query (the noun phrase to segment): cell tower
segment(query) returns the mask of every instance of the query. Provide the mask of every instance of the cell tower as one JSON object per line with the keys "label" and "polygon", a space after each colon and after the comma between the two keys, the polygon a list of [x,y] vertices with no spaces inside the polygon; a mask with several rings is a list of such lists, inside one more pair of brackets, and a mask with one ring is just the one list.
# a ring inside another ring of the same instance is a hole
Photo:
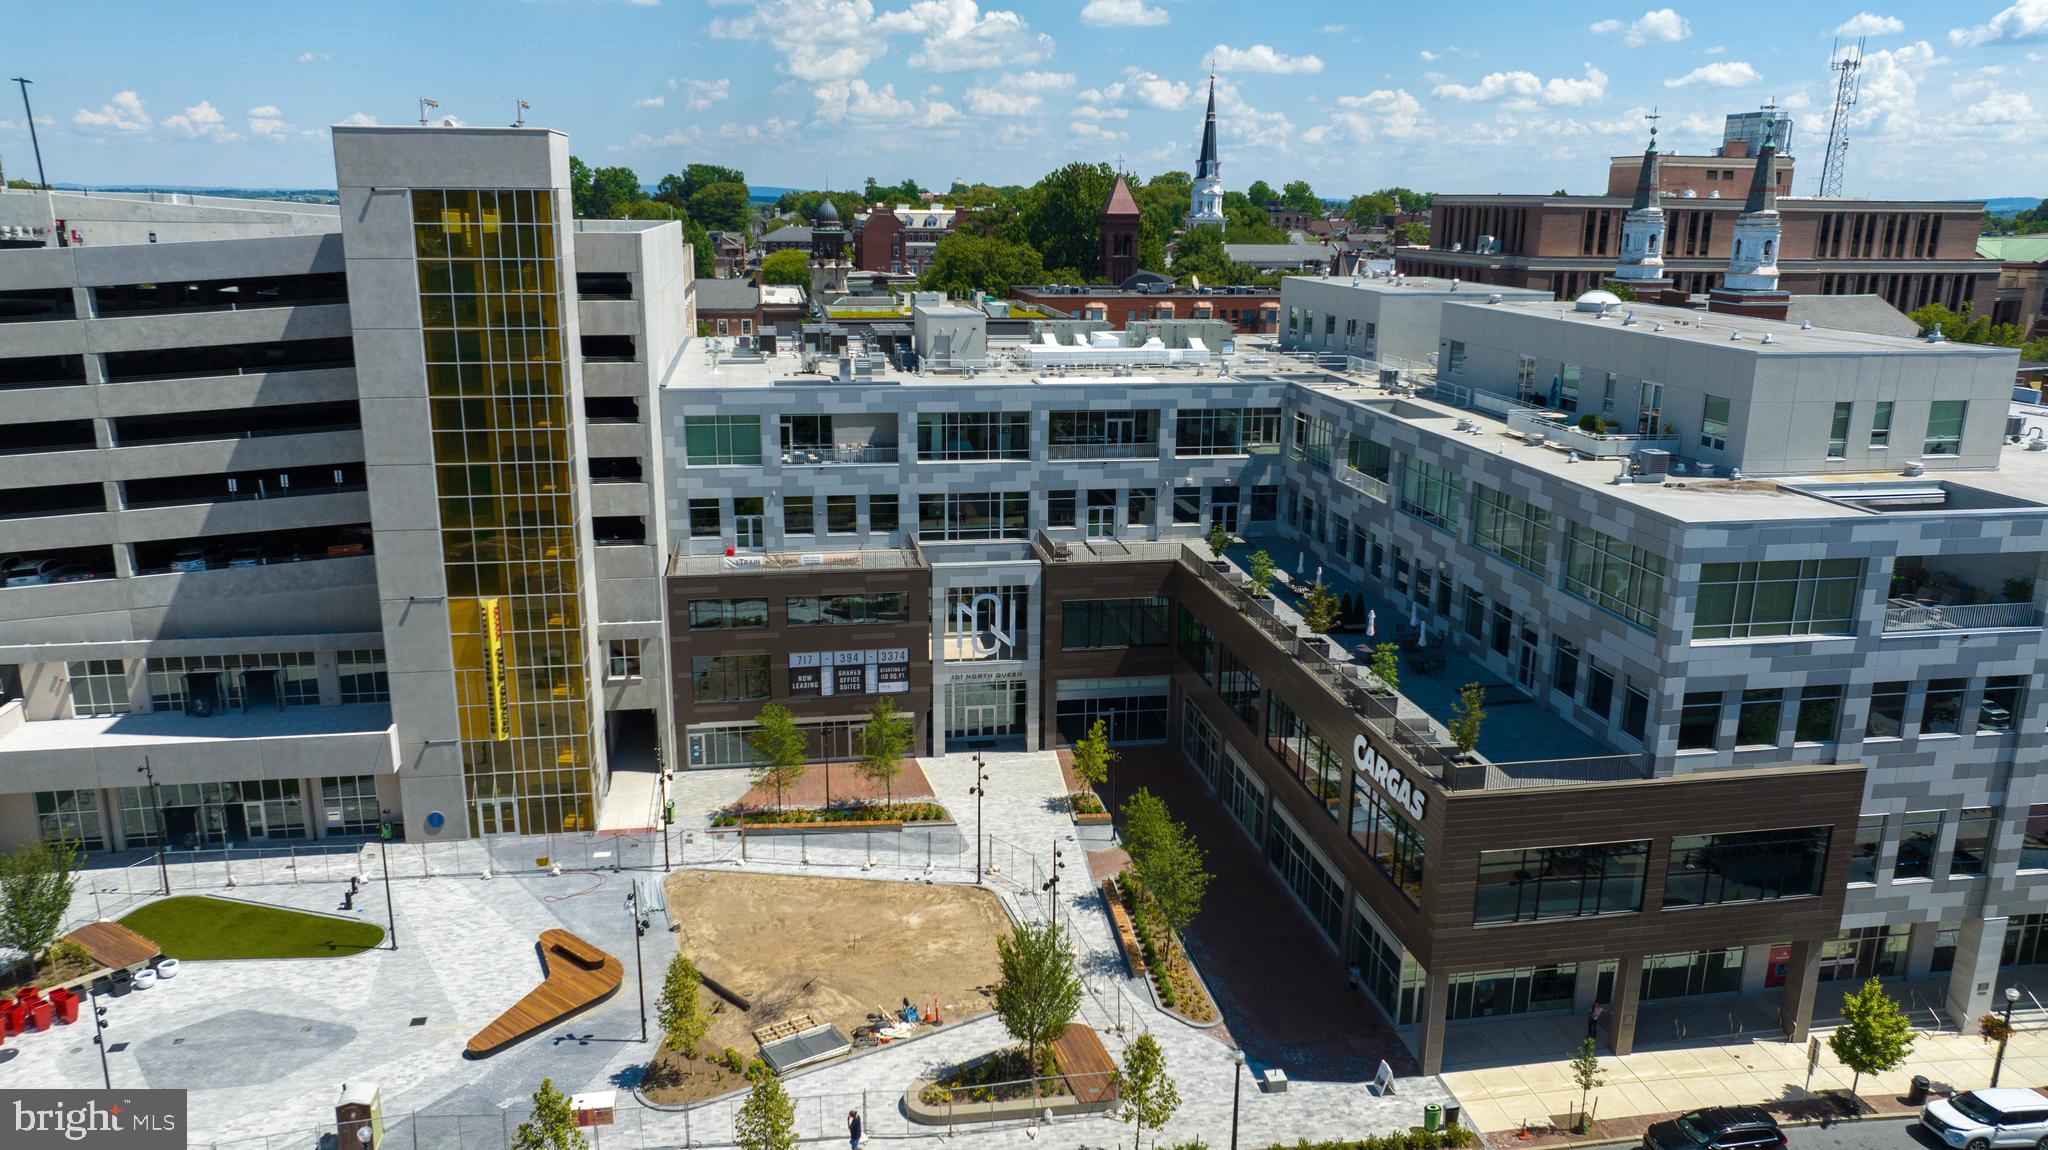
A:
{"label": "cell tower", "polygon": [[1841,196],[1848,143],[1849,117],[1857,100],[1860,81],[1860,67],[1864,49],[1864,39],[1859,37],[1852,51],[1843,52],[1838,40],[1831,54],[1830,69],[1838,74],[1837,84],[1824,160],[1820,176],[1819,195],[1824,198]]}

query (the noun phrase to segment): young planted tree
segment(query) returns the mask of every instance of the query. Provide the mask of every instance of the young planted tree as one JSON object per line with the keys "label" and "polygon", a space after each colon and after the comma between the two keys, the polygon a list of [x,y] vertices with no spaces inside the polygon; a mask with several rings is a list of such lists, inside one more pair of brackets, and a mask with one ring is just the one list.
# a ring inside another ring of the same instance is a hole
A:
{"label": "young planted tree", "polygon": [[1587,1110],[1587,1101],[1591,1091],[1604,1085],[1604,1077],[1597,1056],[1595,1039],[1587,1037],[1568,1065],[1571,1079],[1581,1090],[1581,1103],[1576,1133],[1584,1134],[1590,1131],[1590,1119]]}
{"label": "young planted tree", "polygon": [[1486,714],[1483,706],[1484,688],[1476,681],[1463,686],[1453,704],[1453,715],[1447,726],[1452,741],[1462,755],[1469,755],[1476,748]]}
{"label": "young planted tree", "polygon": [[1212,558],[1221,560],[1233,538],[1232,533],[1219,521],[1213,521],[1206,536],[1205,541],[1212,553]]}
{"label": "young planted tree", "polygon": [[1878,978],[1872,977],[1862,987],[1846,996],[1841,1005],[1843,1024],[1829,1037],[1829,1047],[1841,1063],[1852,1070],[1852,1102],[1862,1073],[1881,1073],[1896,1068],[1910,1054],[1914,1040],[1909,1021],[1885,992]]}
{"label": "young planted tree", "polygon": [[798,725],[792,711],[781,705],[772,703],[763,707],[746,739],[761,760],[750,769],[755,784],[767,783],[775,788],[777,810],[782,808],[784,787],[795,784],[804,774],[809,755],[809,738]]}
{"label": "young planted tree", "polygon": [[1101,786],[1107,782],[1109,769],[1117,759],[1116,753],[1109,744],[1106,722],[1097,718],[1082,738],[1075,743],[1072,750],[1073,768],[1078,779],[1087,787]]}
{"label": "young planted tree", "polygon": [[1184,958],[1179,942],[1180,937],[1199,913],[1212,876],[1205,868],[1205,854],[1185,825],[1167,817],[1156,833],[1156,840],[1148,846],[1143,863],[1133,858],[1142,882],[1169,929],[1169,955],[1176,961]]}
{"label": "young planted tree", "polygon": [[885,697],[877,702],[870,714],[861,736],[862,757],[856,772],[867,781],[881,783],[885,789],[885,805],[893,806],[893,780],[903,772],[902,758],[911,751],[912,727],[908,716],[896,710],[892,701]]}
{"label": "young planted tree", "polygon": [[1180,1101],[1176,1085],[1166,1072],[1163,1051],[1149,1032],[1143,1032],[1128,1045],[1122,1064],[1114,1072],[1119,1109],[1118,1118],[1134,1124],[1134,1150],[1141,1150],[1142,1136],[1147,1129],[1157,1131],[1169,1120]]}
{"label": "young planted tree", "polygon": [[795,1150],[799,1142],[795,1129],[795,1109],[778,1077],[763,1064],[757,1064],[751,1074],[753,1084],[740,1110],[734,1119],[734,1138],[741,1150]]}
{"label": "young planted tree", "polygon": [[1398,646],[1392,643],[1384,643],[1374,647],[1368,668],[1389,692],[1398,691],[1399,673]]}
{"label": "young planted tree", "polygon": [[1009,1033],[1025,1044],[1028,1063],[1035,1080],[1039,1074],[1038,1051],[1061,1036],[1080,1008],[1082,986],[1060,927],[1054,921],[1041,924],[1019,924],[1011,934],[997,940],[1000,977],[994,993],[995,1008]]}
{"label": "young planted tree", "polygon": [[35,961],[55,940],[72,896],[78,851],[73,843],[36,841],[0,856],[0,943],[22,950]]}
{"label": "young planted tree", "polygon": [[509,1150],[588,1150],[589,1143],[579,1129],[568,1096],[553,1086],[551,1079],[545,1078],[533,1095],[530,1118],[516,1127]]}
{"label": "young planted tree", "polygon": [[1321,634],[1326,634],[1336,627],[1342,617],[1338,598],[1319,580],[1311,586],[1304,600],[1302,608],[1303,621],[1311,631]]}
{"label": "young planted tree", "polygon": [[657,1008],[657,1016],[664,1033],[663,1044],[668,1049],[682,1052],[685,1056],[696,1057],[698,1043],[706,1033],[711,1021],[709,1013],[703,1008],[699,992],[703,977],[689,958],[680,952],[669,963]]}
{"label": "young planted tree", "polygon": [[1124,818],[1123,843],[1135,870],[1143,871],[1141,860],[1150,857],[1169,836],[1171,828],[1170,813],[1164,801],[1145,788],[1139,788],[1121,804]]}
{"label": "young planted tree", "polygon": [[1274,577],[1278,569],[1271,557],[1264,549],[1252,553],[1248,558],[1247,579],[1247,589],[1254,598],[1264,598],[1269,594]]}

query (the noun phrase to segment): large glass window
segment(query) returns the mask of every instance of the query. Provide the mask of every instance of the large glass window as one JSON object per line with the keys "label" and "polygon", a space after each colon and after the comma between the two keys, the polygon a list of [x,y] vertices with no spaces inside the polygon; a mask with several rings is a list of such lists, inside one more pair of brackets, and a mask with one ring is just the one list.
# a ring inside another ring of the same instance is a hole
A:
{"label": "large glass window", "polygon": [[1911,927],[1908,923],[1849,929],[1838,938],[1823,944],[1816,981],[1851,981],[1862,983],[1871,978],[1899,975],[1904,972]]}
{"label": "large glass window", "polygon": [[388,702],[390,698],[388,672],[384,651],[380,648],[338,652],[337,659],[340,694],[340,702],[344,704],[379,702]]}
{"label": "large glass window", "polygon": [[1967,405],[1967,400],[1938,400],[1931,402],[1923,451],[1923,455],[1959,455]]}
{"label": "large glass window", "polygon": [[119,660],[89,660],[68,662],[67,670],[74,717],[124,714],[130,710],[125,661]]}
{"label": "large glass window", "polygon": [[1134,598],[1130,599],[1070,600],[1063,604],[1061,642],[1064,650],[1164,646],[1167,641],[1167,600],[1163,598]]}
{"label": "large glass window", "polygon": [[377,795],[375,776],[358,776],[326,777],[319,780],[321,812],[327,834],[369,834],[378,832],[381,821],[381,810]]}
{"label": "large glass window", "polygon": [[1945,812],[1937,811],[1907,812],[1902,818],[1900,841],[1894,869],[1894,880],[1930,878],[1936,846]]}
{"label": "large glass window", "polygon": [[1252,731],[1258,730],[1262,684],[1258,676],[1230,650],[1219,647],[1218,654],[1219,669],[1218,689],[1226,706]]}
{"label": "large glass window", "polygon": [[1290,454],[1293,459],[1302,460],[1317,468],[1327,468],[1332,457],[1334,441],[1334,426],[1329,422],[1304,412],[1296,412],[1294,416],[1293,436]]}
{"label": "large glass window", "polygon": [[2018,870],[2031,871],[2048,870],[2048,804],[2035,804],[2029,806],[2021,844]]}
{"label": "large glass window", "polygon": [[1177,637],[1177,648],[1182,660],[1201,675],[1205,681],[1214,682],[1215,662],[1215,643],[1212,633],[1191,611],[1183,609],[1178,612]]}
{"label": "large glass window", "polygon": [[1160,679],[1155,689],[1133,691],[1125,694],[1062,695],[1056,699],[1056,726],[1060,739],[1067,744],[1078,742],[1098,720],[1104,722],[1108,739],[1114,744],[1161,743],[1167,740],[1168,695],[1164,679]]}
{"label": "large glass window", "polygon": [[2002,947],[2001,962],[2003,966],[2048,964],[2048,914],[2031,913],[2012,916],[2007,927]]}
{"label": "large glass window", "polygon": [[1312,730],[1304,719],[1276,694],[1267,702],[1267,746],[1311,793],[1316,796],[1333,819],[1338,817],[1343,802],[1344,768],[1336,748]]}
{"label": "large glass window", "polygon": [[919,496],[919,539],[925,541],[978,540],[1004,538],[1023,539],[1029,535],[1029,494],[1024,492],[923,494]]}
{"label": "large glass window", "polygon": [[1826,453],[1827,457],[1837,459],[1846,457],[1848,437],[1853,409],[1853,404],[1849,402],[1838,402],[1834,404]]}
{"label": "large glass window", "polygon": [[1214,728],[1192,698],[1184,694],[1182,698],[1180,747],[1183,754],[1213,788],[1219,786],[1218,771],[1222,756],[1222,744]]}
{"label": "large glass window", "polygon": [[1549,535],[1549,516],[1547,512],[1482,484],[1475,484],[1474,501],[1473,543],[1528,571],[1541,575],[1545,567]]}
{"label": "large glass window", "polygon": [[1696,639],[1746,638],[1813,634],[1844,635],[1854,633],[1856,598],[1862,574],[1861,559],[1823,559],[1703,564],[1692,636]]}
{"label": "large glass window", "polygon": [[1368,778],[1353,771],[1352,836],[1376,867],[1413,904],[1420,905],[1426,856],[1426,845],[1422,829],[1411,821],[1402,810],[1385,800]]}
{"label": "large glass window", "polygon": [[1385,481],[1390,476],[1391,452],[1386,445],[1361,435],[1353,435],[1347,441],[1347,465],[1349,469]]}
{"label": "large glass window", "polygon": [[767,600],[758,598],[740,599],[710,599],[690,601],[688,607],[689,629],[693,631],[765,628],[768,624]]}
{"label": "large glass window", "polygon": [[1728,398],[1709,395],[1704,398],[1699,446],[1716,450],[1726,450],[1728,427],[1730,412],[1730,402]]}
{"label": "large glass window", "polygon": [[1649,845],[1648,839],[1613,843],[1488,851],[1480,853],[1474,921],[1481,924],[1531,921],[1641,911]]}
{"label": "large glass window", "polygon": [[2025,676],[1996,676],[1987,679],[1980,704],[1977,731],[1982,732],[2004,733],[2015,730],[2016,717],[2020,712]]}
{"label": "large glass window", "polygon": [[1838,684],[1808,686],[1801,689],[1795,727],[1795,741],[1803,743],[1835,741],[1839,730],[1843,687]]}
{"label": "large glass window", "polygon": [[1738,992],[1741,988],[1741,972],[1745,947],[1644,956],[1641,970],[1640,997],[1642,1001]]}
{"label": "large glass window", "polygon": [[770,697],[769,659],[767,653],[741,653],[727,655],[693,657],[692,662],[693,699],[700,703],[762,700]]}
{"label": "large glass window", "polygon": [[1684,696],[1678,731],[1678,750],[1712,750],[1716,748],[1723,701],[1722,692],[1689,692]]}
{"label": "large glass window", "polygon": [[44,841],[71,843],[80,849],[99,850],[106,847],[97,795],[94,790],[37,791],[35,798],[39,835]]}
{"label": "large glass window", "polygon": [[1927,687],[1920,727],[1920,734],[1954,734],[1959,732],[1963,706],[1963,700],[1968,684],[1966,678],[1933,679]]}
{"label": "large glass window", "polygon": [[918,451],[920,460],[1030,460],[1029,412],[949,412],[944,413],[919,413],[918,418]]}
{"label": "large glass window", "polygon": [[1665,907],[1703,906],[1734,902],[1768,900],[1818,894],[1825,869],[1831,827],[1813,827],[1672,837],[1664,898]]}
{"label": "large glass window", "polygon": [[1426,985],[1426,975],[1423,969],[1406,956],[1396,937],[1379,923],[1361,902],[1354,905],[1349,961],[1356,970],[1367,993],[1397,1025],[1409,1025],[1418,1020]]}
{"label": "large glass window", "polygon": [[1272,820],[1268,841],[1268,858],[1286,885],[1300,900],[1318,927],[1334,942],[1340,940],[1342,883],[1317,859],[1291,825],[1277,814]]}
{"label": "large glass window", "polygon": [[906,623],[909,619],[909,596],[901,591],[809,596],[792,596],[785,599],[789,625],[793,627],[809,626]]}
{"label": "large glass window", "polygon": [[1662,600],[1665,565],[1662,557],[1582,525],[1572,524],[1568,539],[1564,587],[1568,590],[1638,626],[1654,630]]}
{"label": "large glass window", "polygon": [[1407,458],[1403,460],[1400,502],[1400,509],[1443,530],[1455,532],[1458,526],[1463,480],[1455,473],[1418,459]]}
{"label": "large glass window", "polygon": [[1859,883],[1871,883],[1875,881],[1878,863],[1885,835],[1887,816],[1881,814],[1864,816],[1859,821],[1850,862],[1849,881]]}
{"label": "large glass window", "polygon": [[1156,454],[1158,413],[1150,410],[1126,411],[1054,411],[1049,416],[1050,457],[1055,459],[1084,458],[1135,458]]}
{"label": "large glass window", "polygon": [[1280,410],[1276,408],[1254,409],[1215,409],[1183,410],[1177,417],[1175,454],[1179,456],[1198,456],[1244,454],[1252,451],[1277,449],[1280,437]]}
{"label": "large glass window", "polygon": [[1569,1010],[1575,1005],[1577,964],[1566,963],[1552,966],[1514,968],[1452,975],[1449,980],[1446,1017],[1450,1020]]}
{"label": "large glass window", "polygon": [[721,533],[721,515],[720,500],[714,499],[691,498],[688,502],[689,533],[692,538],[717,538]]}
{"label": "large glass window", "polygon": [[1992,811],[1988,808],[1964,808],[1958,816],[1956,834],[1950,857],[1949,873],[1950,877],[1982,875],[1987,872],[1991,835],[1994,822]]}
{"label": "large glass window", "polygon": [[695,466],[759,465],[762,461],[759,415],[685,416],[684,425],[687,465]]}
{"label": "large glass window", "polygon": [[1779,688],[1757,688],[1744,690],[1738,713],[1736,747],[1771,747],[1778,745],[1783,709],[1783,691]]}
{"label": "large glass window", "polygon": [[1866,726],[1866,738],[1897,738],[1903,735],[1906,705],[1911,684],[1906,682],[1877,683],[1872,690],[1869,715]]}
{"label": "large glass window", "polygon": [[1872,448],[1889,447],[1892,426],[1894,405],[1892,401],[1880,401],[1875,403],[1872,428],[1868,445]]}
{"label": "large glass window", "polygon": [[203,698],[213,709],[313,705],[319,704],[318,673],[312,652],[152,657],[147,661],[149,685],[154,711],[189,710],[193,698]]}

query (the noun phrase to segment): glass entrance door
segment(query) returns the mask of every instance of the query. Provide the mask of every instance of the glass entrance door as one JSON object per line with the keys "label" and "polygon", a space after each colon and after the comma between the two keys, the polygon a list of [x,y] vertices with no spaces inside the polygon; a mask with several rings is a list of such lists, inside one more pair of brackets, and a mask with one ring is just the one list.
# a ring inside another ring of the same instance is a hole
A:
{"label": "glass entrance door", "polygon": [[759,550],[765,546],[764,517],[759,515],[744,515],[735,517],[735,548],[746,550]]}
{"label": "glass entrance door", "polygon": [[509,797],[479,797],[474,803],[476,830],[478,835],[509,834],[518,833],[516,800]]}
{"label": "glass entrance door", "polygon": [[1025,730],[1026,698],[1027,684],[1022,680],[1001,680],[996,682],[954,684],[947,687],[946,737],[951,743],[982,744],[1021,739]]}
{"label": "glass entrance door", "polygon": [[1212,503],[1210,509],[1211,525],[1221,525],[1224,530],[1234,534],[1238,530],[1239,506],[1236,502],[1226,503]]}
{"label": "glass entrance door", "polygon": [[1099,538],[1103,539],[1114,538],[1116,534],[1115,507],[1090,506],[1087,510],[1087,523],[1086,534],[1088,538],[1094,539]]}

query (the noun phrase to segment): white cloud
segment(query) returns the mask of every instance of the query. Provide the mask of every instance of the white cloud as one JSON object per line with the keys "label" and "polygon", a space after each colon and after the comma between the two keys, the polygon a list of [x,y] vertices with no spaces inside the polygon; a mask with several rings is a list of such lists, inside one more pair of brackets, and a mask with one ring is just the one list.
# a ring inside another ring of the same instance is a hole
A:
{"label": "white cloud", "polygon": [[1032,33],[1023,17],[1013,11],[981,11],[975,0],[917,0],[907,9],[882,13],[873,23],[881,31],[923,35],[919,51],[908,59],[911,66],[938,72],[948,72],[1005,66],[1029,66],[1053,55],[1054,39],[1041,33]]}
{"label": "white cloud", "polygon": [[1281,112],[1262,112],[1245,101],[1236,83],[1228,79],[1220,79],[1216,85],[1216,92],[1219,127],[1226,138],[1238,141],[1250,147],[1285,151],[1294,133],[1293,123]]}
{"label": "white cloud", "polygon": [[333,58],[331,53],[326,52],[304,51],[297,58],[297,63],[304,65],[328,61]]}
{"label": "white cloud", "polygon": [[721,124],[717,132],[721,138],[754,142],[779,139],[796,130],[799,126],[796,121],[770,116],[760,123],[743,125],[731,122]]}
{"label": "white cloud", "polygon": [[1237,49],[1219,43],[1212,51],[1212,65],[1218,72],[1243,72],[1281,74],[1320,74],[1323,70],[1323,60],[1312,54],[1295,57],[1287,56],[1264,44],[1255,44],[1246,49]]}
{"label": "white cloud", "polygon": [[665,96],[655,96],[634,100],[631,107],[635,109],[656,108],[663,108],[665,104]]}
{"label": "white cloud", "polygon": [[1089,0],[1080,14],[1082,24],[1099,27],[1149,27],[1165,25],[1170,22],[1170,14],[1161,8],[1147,6],[1142,0]]}
{"label": "white cloud", "polygon": [[1418,54],[1421,59],[1426,62],[1437,62],[1443,58],[1439,53],[1427,49],[1423,49]]}
{"label": "white cloud", "polygon": [[1491,101],[1505,97],[1553,106],[1581,106],[1604,98],[1608,76],[1590,63],[1585,63],[1583,78],[1558,77],[1543,79],[1528,71],[1498,72],[1487,74],[1477,84],[1465,85],[1447,81],[1438,83],[1431,89],[1434,96],[1466,102]]}
{"label": "white cloud", "polygon": [[1042,97],[1034,94],[1002,91],[984,87],[977,87],[966,92],[966,103],[969,111],[977,115],[1000,117],[1019,117],[1033,114],[1042,104]]}
{"label": "white cloud", "polygon": [[707,28],[714,38],[767,42],[785,57],[778,70],[806,82],[850,80],[889,50],[886,38],[874,24],[874,9],[870,0],[768,0],[741,17],[713,20]]}
{"label": "white cloud", "polygon": [[1149,71],[1130,69],[1122,79],[1098,89],[1088,89],[1077,94],[1077,99],[1092,104],[1119,104],[1127,100],[1160,110],[1177,111],[1187,106],[1194,91],[1187,83],[1168,80]]}
{"label": "white cloud", "polygon": [[1060,73],[1036,71],[1027,71],[1020,74],[1004,74],[1001,81],[1005,86],[1024,91],[1048,91],[1063,90],[1074,86],[1077,77],[1072,73]]}
{"label": "white cloud", "polygon": [[1663,85],[1668,88],[1679,88],[1697,85],[1712,87],[1735,88],[1758,83],[1763,77],[1749,63],[1740,61],[1721,61],[1701,66],[1682,76],[1664,79]]}
{"label": "white cloud", "polygon": [[322,133],[315,129],[300,129],[297,125],[286,120],[280,108],[275,105],[260,105],[246,111],[247,125],[250,134],[258,138],[281,141],[297,138],[319,137]]}
{"label": "white cloud", "polygon": [[658,137],[643,133],[636,133],[629,141],[633,148],[668,147],[695,145],[702,137],[702,129],[693,125],[687,128],[673,128]]}
{"label": "white cloud", "polygon": [[1947,34],[1951,43],[1960,46],[1975,46],[2002,39],[2028,39],[2048,33],[2048,0],[2020,0],[1998,13],[1987,23],[1966,28],[1951,29]]}
{"label": "white cloud", "polygon": [[1125,120],[1129,114],[1127,109],[1120,107],[1102,107],[1080,103],[1072,109],[1071,115],[1077,118],[1099,121],[1104,120]]}
{"label": "white cloud", "polygon": [[1587,29],[1596,34],[1621,33],[1625,42],[1631,47],[1638,47],[1651,42],[1675,43],[1689,38],[1691,34],[1690,24],[1670,8],[1645,11],[1642,16],[1630,23],[1610,18],[1590,24]]}
{"label": "white cloud", "polygon": [[1711,56],[1717,56],[1725,54],[1727,50],[1726,46],[1722,45],[1717,45],[1702,49],[1704,55]]}
{"label": "white cloud", "polygon": [[1090,142],[1107,143],[1128,140],[1128,133],[1104,128],[1097,124],[1083,120],[1068,123],[1068,134],[1073,138]]}
{"label": "white cloud", "polygon": [[124,90],[116,93],[111,102],[102,106],[97,112],[80,107],[73,117],[74,123],[82,127],[132,133],[147,132],[153,125],[153,121],[146,111],[143,102],[134,90]]}
{"label": "white cloud", "polygon": [[375,126],[378,122],[375,116],[357,111],[338,123],[343,125],[354,126]]}
{"label": "white cloud", "polygon": [[813,93],[817,101],[816,116],[822,122],[836,122],[848,119],[862,121],[909,118],[917,112],[915,101],[897,98],[890,83],[877,88],[871,88],[866,81],[856,78],[848,81],[833,81],[815,88]]}
{"label": "white cloud", "polygon": [[1341,96],[1335,102],[1338,109],[1329,122],[1309,129],[1302,134],[1303,142],[1314,146],[1341,132],[1356,143],[1368,143],[1378,136],[1401,141],[1416,138],[1428,131],[1427,113],[1422,103],[1404,89],[1377,89],[1363,95]]}
{"label": "white cloud", "polygon": [[727,99],[730,94],[730,81],[727,77],[714,80],[690,80],[686,83],[690,92],[684,104],[688,110],[701,111]]}
{"label": "white cloud", "polygon": [[163,118],[162,127],[169,131],[191,138],[211,139],[217,142],[227,142],[240,139],[241,135],[228,129],[224,116],[208,101],[203,100],[197,104],[189,106],[179,113]]}
{"label": "white cloud", "polygon": [[1905,27],[1904,22],[1896,17],[1879,15],[1863,11],[1838,25],[1833,31],[1834,36],[1875,36],[1902,33]]}
{"label": "white cloud", "polygon": [[2016,92],[2005,95],[1992,95],[1968,108],[1965,114],[1968,119],[1983,124],[2024,124],[2032,121],[2037,117],[2026,92]]}
{"label": "white cloud", "polygon": [[958,107],[943,101],[931,100],[927,102],[921,125],[929,127],[941,125],[958,117],[960,113]]}

